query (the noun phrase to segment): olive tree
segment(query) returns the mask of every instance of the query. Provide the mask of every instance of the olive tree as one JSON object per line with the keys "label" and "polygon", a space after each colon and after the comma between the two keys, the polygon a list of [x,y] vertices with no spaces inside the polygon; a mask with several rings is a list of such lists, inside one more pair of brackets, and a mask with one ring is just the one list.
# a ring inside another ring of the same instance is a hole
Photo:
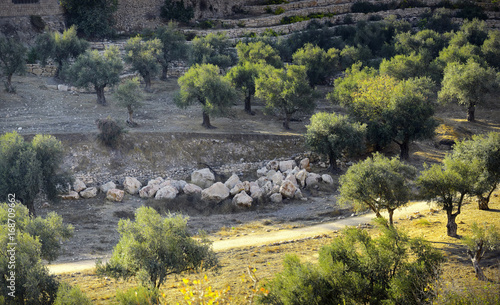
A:
{"label": "olive tree", "polygon": [[337,166],[337,160],[342,156],[354,156],[365,149],[365,145],[366,125],[350,121],[347,116],[339,115],[334,113],[318,112],[311,117],[310,124],[306,126],[307,130],[306,137],[306,144],[314,151],[329,157],[329,166],[328,170],[335,173],[339,170]]}
{"label": "olive tree", "polygon": [[0,68],[4,75],[6,79],[5,83],[6,91],[10,93],[14,93],[15,89],[12,85],[12,77],[14,73],[24,73],[26,68],[26,49],[23,45],[12,38],[7,38],[0,35]]}
{"label": "olive tree", "polygon": [[473,193],[478,197],[478,208],[481,210],[489,210],[489,205],[490,198],[500,182],[500,133],[492,132],[485,136],[479,135],[474,135],[472,139],[459,142],[454,145],[452,156],[453,158],[464,162],[477,161],[478,169],[480,172],[479,178],[473,184],[474,188]]}
{"label": "olive tree", "polygon": [[281,69],[276,69],[270,66],[262,72],[256,80],[256,96],[264,100],[266,104],[266,110],[272,112],[276,112],[284,117],[283,125],[285,129],[290,130],[289,124],[293,114],[298,112],[311,113],[315,107],[313,96],[313,91],[310,87],[308,82],[306,70],[305,66],[289,65]]}
{"label": "olive tree", "polygon": [[169,22],[167,26],[162,26],[156,29],[153,38],[155,39],[159,39],[161,43],[161,47],[162,55],[159,62],[162,67],[162,72],[161,79],[166,81],[168,72],[168,68],[171,63],[175,61],[188,59],[189,53],[189,48],[186,42],[185,35],[177,29],[177,24],[173,22]]}
{"label": "olive tree", "polygon": [[257,41],[255,42],[248,42],[250,43],[239,42],[236,46],[237,53],[239,65],[245,62],[256,64],[263,62],[276,68],[280,68],[283,67],[283,63],[279,55],[279,52],[270,45],[261,41]]}
{"label": "olive tree", "polygon": [[372,157],[352,165],[340,179],[340,202],[347,204],[353,203],[355,209],[362,210],[368,207],[375,213],[377,217],[381,217],[380,210],[387,209],[389,216],[389,222],[392,227],[393,223],[393,214],[396,209],[405,205],[409,202],[411,195],[411,183],[416,175],[416,169],[412,166],[406,164],[395,158],[390,159],[378,153]]}
{"label": "olive tree", "polygon": [[223,33],[213,34],[215,33],[210,33],[203,37],[195,37],[192,42],[190,58],[191,64],[212,64],[218,66],[223,69],[230,67],[236,62],[236,55],[231,48],[231,44],[226,35]]}
{"label": "olive tree", "polygon": [[210,114],[217,115],[225,113],[231,106],[236,96],[236,92],[229,81],[221,75],[217,66],[210,64],[204,64],[200,65],[196,64],[177,80],[181,89],[175,98],[176,102],[179,107],[187,107],[195,103],[199,103],[202,105],[203,117],[202,125],[206,128],[214,128],[210,122]]}
{"label": "olive tree", "polygon": [[71,26],[69,29],[65,30],[62,34],[58,32],[47,32],[37,37],[35,50],[40,57],[42,64],[46,64],[49,58],[53,60],[57,65],[57,69],[56,76],[58,76],[64,64],[68,64],[71,59],[76,59],[79,55],[84,53],[89,46],[88,42],[82,39],[78,38],[76,28],[75,26]]}
{"label": "olive tree", "polygon": [[226,75],[226,77],[236,89],[240,90],[244,95],[244,111],[252,115],[256,113],[254,113],[251,108],[251,100],[255,93],[255,80],[259,75],[260,71],[264,69],[263,64],[259,63],[259,64],[248,61],[245,61],[231,68]]}
{"label": "olive tree", "polygon": [[485,68],[475,61],[469,60],[465,65],[457,62],[448,64],[445,68],[441,91],[439,91],[438,98],[443,102],[447,102],[454,101],[463,106],[467,107],[467,121],[471,122],[475,122],[475,107],[483,103],[487,94],[492,92],[498,87],[497,74],[493,68]]}
{"label": "olive tree", "polygon": [[[52,304],[55,300],[58,287],[58,283],[54,275],[50,275],[46,266],[42,263],[42,259],[53,260],[57,258],[62,242],[72,236],[73,226],[63,224],[61,216],[51,212],[46,218],[38,217],[34,218],[29,216],[29,212],[27,208],[17,203],[15,196],[9,196],[7,203],[0,203],[0,271],[4,275],[0,279],[0,291],[5,300],[11,299],[16,304]],[[15,215],[16,226],[14,232],[11,230],[12,225],[10,213]],[[14,264],[11,257],[15,255]],[[13,282],[15,287],[10,288]],[[10,279],[13,275],[15,280]]]}
{"label": "olive tree", "polygon": [[442,164],[435,164],[421,172],[416,181],[420,191],[420,196],[425,199],[433,201],[445,211],[447,215],[447,235],[453,237],[458,237],[456,219],[461,212],[463,201],[466,195],[473,195],[474,184],[480,176],[478,160],[470,160],[466,162],[452,158],[448,156],[444,159]]}
{"label": "olive tree", "polygon": [[118,222],[118,231],[120,235],[120,239],[114,250],[110,260],[107,264],[97,263],[98,274],[107,274],[119,278],[128,278],[135,275],[142,283],[158,289],[170,274],[176,274],[186,271],[193,271],[201,267],[208,269],[217,265],[217,258],[211,247],[210,242],[206,239],[196,240],[191,237],[187,227],[187,218],[180,215],[163,217],[150,207],[141,207],[136,210],[135,221],[122,219]]}
{"label": "olive tree", "polygon": [[339,57],[340,51],[334,48],[330,48],[327,52],[318,46],[314,46],[309,43],[302,48],[296,51],[293,55],[293,63],[300,65],[304,65],[307,69],[307,75],[311,86],[322,84],[326,82],[327,77],[332,76],[335,71],[339,69]]}
{"label": "olive tree", "polygon": [[480,265],[480,262],[484,255],[486,251],[493,250],[499,246],[500,246],[500,234],[498,229],[494,225],[484,226],[479,226],[475,221],[471,227],[472,235],[464,237],[463,242],[467,248],[467,253],[472,263],[475,272],[478,279],[484,281],[488,281]]}
{"label": "olive tree", "polygon": [[341,104],[346,107],[349,114],[358,122],[367,124],[367,136],[369,143],[373,144],[378,151],[393,141],[400,146],[400,158],[404,160],[409,158],[409,144],[416,140],[431,138],[437,125],[433,118],[434,106],[430,99],[434,82],[427,78],[420,78],[401,81],[384,74],[371,76],[368,71],[358,70],[352,75],[347,75],[347,80],[339,82],[339,87],[335,89],[334,96],[341,100]]}
{"label": "olive tree", "polygon": [[126,52],[124,58],[125,62],[132,65],[132,69],[138,72],[143,77],[145,84],[145,89],[146,91],[150,90],[152,78],[159,72],[160,68],[159,61],[162,57],[162,44],[160,39],[155,39],[144,41],[139,36],[128,39],[124,47]]}
{"label": "olive tree", "polygon": [[134,78],[127,80],[123,83],[119,85],[115,92],[115,98],[117,99],[120,106],[127,108],[128,114],[127,124],[133,127],[137,126],[137,124],[133,119],[133,111],[142,106],[140,101],[143,97],[139,87],[140,85],[138,78]]}
{"label": "olive tree", "polygon": [[78,57],[73,65],[69,69],[68,73],[69,77],[74,83],[78,87],[86,88],[92,85],[97,95],[97,104],[106,105],[105,88],[109,86],[113,86],[120,81],[120,74],[123,69],[119,48],[115,46],[111,46],[105,50],[103,54],[100,54],[97,50],[87,51]]}
{"label": "olive tree", "polygon": [[60,167],[62,160],[62,146],[60,142],[51,136],[39,135],[35,136],[32,143],[27,142],[16,132],[0,135],[0,198],[6,198],[10,194],[15,194],[17,199],[25,205],[29,210],[31,215],[35,215],[35,209],[34,202],[37,195],[42,190],[48,195],[49,199],[55,198],[57,185],[66,183],[70,180],[67,174],[61,172]]}
{"label": "olive tree", "polygon": [[429,301],[436,292],[431,288],[439,276],[439,267],[444,260],[441,252],[433,248],[429,242],[418,238],[411,238],[395,228],[387,225],[386,221],[378,221],[378,225],[381,235],[375,238],[369,235],[367,231],[351,227],[345,228],[338,237],[334,239],[332,243],[321,248],[319,255],[318,264],[304,263],[295,255],[287,255],[283,262],[283,271],[277,273],[273,279],[264,284],[264,289],[270,292],[258,295],[258,303],[265,304],[288,304],[292,305],[311,304],[410,304],[414,305],[423,304]]}

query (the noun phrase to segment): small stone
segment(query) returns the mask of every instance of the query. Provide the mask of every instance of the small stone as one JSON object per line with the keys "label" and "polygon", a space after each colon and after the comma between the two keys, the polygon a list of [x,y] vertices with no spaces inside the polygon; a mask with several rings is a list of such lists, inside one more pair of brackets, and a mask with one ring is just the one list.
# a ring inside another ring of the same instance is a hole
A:
{"label": "small stone", "polygon": [[241,183],[236,184],[230,191],[231,196],[234,196],[242,191],[245,191],[245,186],[244,184],[240,182]]}
{"label": "small stone", "polygon": [[306,183],[306,179],[308,174],[307,170],[303,169],[302,170],[298,172],[295,176],[296,180],[300,183],[301,187],[305,187]]}
{"label": "small stone", "polygon": [[283,180],[283,176],[281,172],[277,171],[279,172],[275,172],[277,173],[271,177],[271,179],[273,183],[273,184],[277,185],[281,185]]}
{"label": "small stone", "polygon": [[313,173],[308,173],[307,177],[305,182],[307,187],[309,187],[309,188],[317,186],[317,184],[321,181],[321,177],[319,174]]}
{"label": "small stone", "polygon": [[267,169],[277,171],[279,168],[279,162],[275,160],[271,160],[273,161],[269,161],[266,166]]}
{"label": "small stone", "polygon": [[257,170],[257,175],[258,177],[262,177],[267,175],[268,169],[265,167],[263,167]]}

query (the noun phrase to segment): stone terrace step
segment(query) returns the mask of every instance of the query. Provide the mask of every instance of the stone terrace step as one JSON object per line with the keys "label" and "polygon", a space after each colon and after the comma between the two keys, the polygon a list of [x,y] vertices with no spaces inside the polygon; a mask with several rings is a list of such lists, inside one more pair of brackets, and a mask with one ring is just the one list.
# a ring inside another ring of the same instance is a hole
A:
{"label": "stone terrace step", "polygon": [[277,25],[279,25],[282,18],[292,16],[306,16],[310,14],[317,13],[327,13],[342,14],[349,13],[352,3],[346,3],[342,4],[329,4],[325,6],[320,6],[304,7],[297,9],[285,11],[284,13],[277,15],[271,15],[269,14],[262,17],[253,17],[237,19],[219,19],[223,24],[225,26],[235,26],[243,24],[247,27],[267,27]]}
{"label": "stone terrace step", "polygon": [[293,10],[310,7],[325,6],[333,4],[351,4],[354,2],[351,0],[307,0],[303,1],[298,1],[290,2],[285,4],[267,5],[254,5],[244,6],[243,10],[250,14],[262,14],[266,13],[266,9],[269,8],[273,10],[273,11],[280,7],[286,11]]}
{"label": "stone terrace step", "polygon": [[183,31],[193,33],[196,35],[203,36],[209,33],[226,33],[229,38],[234,38],[243,37],[251,33],[260,34],[265,32],[266,30],[271,29],[282,35],[288,34],[305,29],[313,20],[315,20],[321,23],[325,23],[329,22],[333,25],[343,25],[346,15],[350,16],[353,22],[364,21],[368,20],[372,16],[379,16],[383,18],[387,17],[391,15],[395,15],[400,19],[405,18],[403,19],[411,20],[418,17],[423,13],[429,10],[429,8],[410,8],[406,9],[401,9],[371,13],[357,13],[341,14],[331,17],[327,17],[319,19],[315,19],[289,24],[264,27],[252,27],[238,28],[214,30],[197,30],[187,29]]}

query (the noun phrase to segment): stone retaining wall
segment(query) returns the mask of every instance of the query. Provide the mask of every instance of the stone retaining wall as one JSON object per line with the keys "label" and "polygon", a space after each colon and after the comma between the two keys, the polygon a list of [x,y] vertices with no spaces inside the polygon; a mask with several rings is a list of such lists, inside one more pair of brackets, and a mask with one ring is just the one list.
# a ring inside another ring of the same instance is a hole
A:
{"label": "stone retaining wall", "polygon": [[58,0],[39,0],[38,3],[20,4],[15,4],[10,0],[0,0],[0,17],[5,17],[28,16],[32,15],[47,16],[62,15],[63,11],[59,4]]}

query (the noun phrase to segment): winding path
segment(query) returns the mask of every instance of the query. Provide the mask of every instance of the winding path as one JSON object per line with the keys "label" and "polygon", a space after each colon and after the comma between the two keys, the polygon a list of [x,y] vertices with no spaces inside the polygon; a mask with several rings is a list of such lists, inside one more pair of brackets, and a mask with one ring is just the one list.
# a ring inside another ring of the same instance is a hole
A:
{"label": "winding path", "polygon": [[[249,235],[214,241],[213,246],[214,251],[219,252],[225,251],[230,249],[264,245],[270,244],[282,241],[301,239],[329,233],[333,231],[342,229],[346,226],[356,226],[362,224],[369,223],[375,216],[373,212],[359,216],[349,217],[343,219],[311,226],[294,229],[277,231],[259,234]],[[88,270],[95,268],[96,260],[83,260],[81,261],[48,265],[49,272],[53,274],[58,274],[70,272],[78,272]],[[429,210],[429,205],[425,202],[416,202],[404,208],[395,211],[394,218],[396,220],[419,211]],[[386,212],[383,212],[382,215],[387,218],[388,216]],[[102,259],[106,262],[106,257]]]}

